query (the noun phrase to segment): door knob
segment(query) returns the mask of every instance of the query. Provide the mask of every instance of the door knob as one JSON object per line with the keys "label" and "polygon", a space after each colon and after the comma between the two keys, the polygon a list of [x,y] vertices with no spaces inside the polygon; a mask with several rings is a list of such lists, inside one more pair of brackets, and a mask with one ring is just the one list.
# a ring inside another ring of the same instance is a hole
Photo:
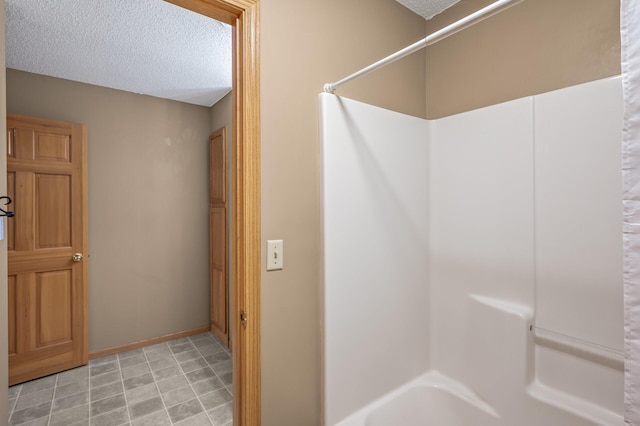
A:
{"label": "door knob", "polygon": [[83,257],[84,256],[80,253],[75,253],[72,257],[73,262],[78,262],[82,261]]}

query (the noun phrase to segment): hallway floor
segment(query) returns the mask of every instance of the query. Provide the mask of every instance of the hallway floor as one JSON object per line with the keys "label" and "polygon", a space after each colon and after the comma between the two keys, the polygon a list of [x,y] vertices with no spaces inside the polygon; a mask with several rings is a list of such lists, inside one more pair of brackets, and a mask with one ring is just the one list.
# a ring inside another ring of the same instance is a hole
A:
{"label": "hallway floor", "polygon": [[9,388],[9,401],[10,425],[35,426],[79,426],[83,425],[100,426],[140,425],[159,426],[168,425],[193,426],[208,425],[223,426],[232,425],[233,404],[232,399],[232,366],[231,353],[209,332],[119,354],[92,360],[88,365],[18,385]]}

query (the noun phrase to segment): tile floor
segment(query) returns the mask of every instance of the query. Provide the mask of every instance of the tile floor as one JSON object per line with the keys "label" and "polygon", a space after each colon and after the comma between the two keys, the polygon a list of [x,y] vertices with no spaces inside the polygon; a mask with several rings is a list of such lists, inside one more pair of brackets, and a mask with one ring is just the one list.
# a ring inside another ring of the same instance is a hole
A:
{"label": "tile floor", "polygon": [[14,386],[9,388],[9,425],[36,426],[78,426],[83,425],[100,426],[141,425],[158,426],[168,425],[193,426],[208,425],[223,426],[232,425],[232,362],[229,350],[225,347],[209,332],[119,354],[91,360],[89,365]]}

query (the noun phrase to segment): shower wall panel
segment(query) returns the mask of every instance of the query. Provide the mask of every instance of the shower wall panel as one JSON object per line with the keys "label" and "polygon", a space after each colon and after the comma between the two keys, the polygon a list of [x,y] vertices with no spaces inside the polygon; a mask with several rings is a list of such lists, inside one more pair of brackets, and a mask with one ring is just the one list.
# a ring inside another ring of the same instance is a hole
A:
{"label": "shower wall panel", "polygon": [[536,257],[536,326],[566,336],[613,349],[621,352],[623,347],[622,264],[622,217],[621,136],[623,109],[621,82],[619,77],[597,81],[541,95],[535,97],[535,141]]}
{"label": "shower wall panel", "polygon": [[370,402],[429,369],[428,209],[428,168],[429,124],[426,120],[397,113],[328,94],[320,94],[322,152],[324,244],[324,348],[325,424],[332,425]]}
{"label": "shower wall panel", "polygon": [[[535,96],[536,138],[535,162],[536,238],[536,334],[553,340],[536,339],[536,378],[547,386],[594,403],[613,413],[623,413],[623,310],[621,136],[623,110],[621,80],[616,77]],[[593,353],[607,355],[604,360]]]}
{"label": "shower wall panel", "polygon": [[430,160],[430,279],[432,304],[432,360],[435,367],[446,374],[463,381],[474,375],[474,371],[482,367],[476,358],[477,349],[470,345],[477,326],[471,319],[470,296],[474,295],[494,298],[533,309],[534,298],[533,169],[533,102],[531,98],[525,98],[433,121]]}

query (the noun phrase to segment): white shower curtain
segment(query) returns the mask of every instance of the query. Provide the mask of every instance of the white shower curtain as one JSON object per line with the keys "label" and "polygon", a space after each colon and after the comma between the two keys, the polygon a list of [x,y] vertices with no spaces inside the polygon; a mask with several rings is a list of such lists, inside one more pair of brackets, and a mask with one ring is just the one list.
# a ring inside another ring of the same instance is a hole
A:
{"label": "white shower curtain", "polygon": [[622,151],[623,191],[624,297],[625,321],[625,425],[640,426],[640,0],[621,0],[621,41],[624,112]]}

